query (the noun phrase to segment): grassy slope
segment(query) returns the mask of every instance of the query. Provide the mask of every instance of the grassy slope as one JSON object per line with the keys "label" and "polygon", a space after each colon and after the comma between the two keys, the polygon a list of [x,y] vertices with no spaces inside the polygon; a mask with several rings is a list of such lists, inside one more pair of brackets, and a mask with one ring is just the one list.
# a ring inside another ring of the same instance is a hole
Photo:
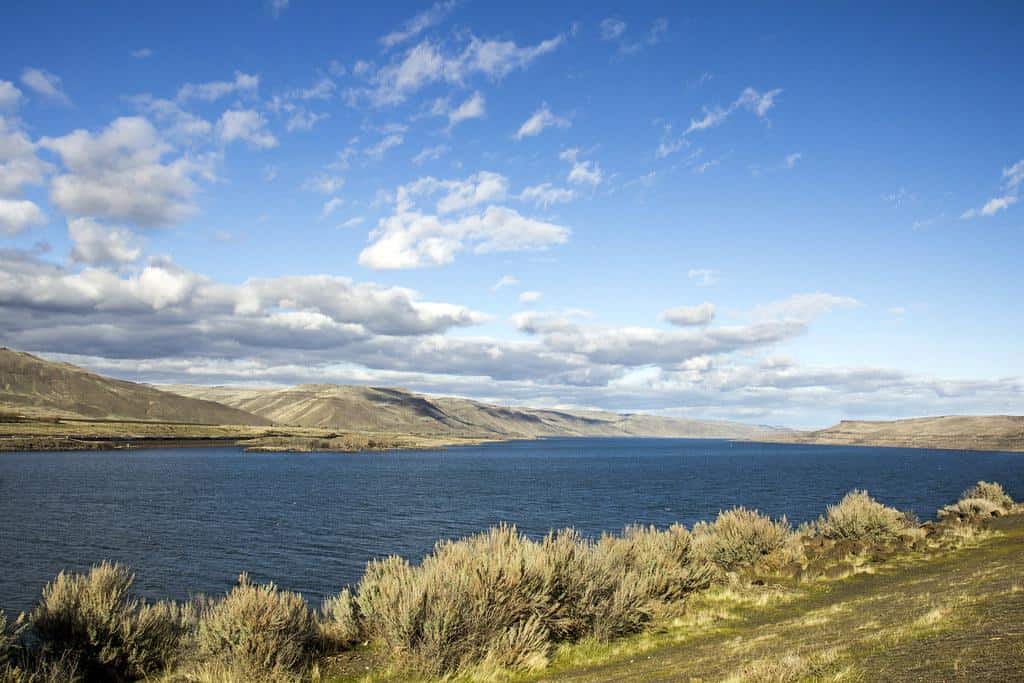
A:
{"label": "grassy slope", "polygon": [[[757,607],[730,600],[695,600],[695,616],[659,633],[638,636],[622,644],[605,647],[566,649],[553,670],[535,678],[539,680],[590,682],[603,681],[758,680],[770,663],[787,657],[796,676],[782,680],[937,681],[1024,680],[1024,515],[1014,515],[992,523],[998,534],[975,547],[967,547],[928,558],[907,557],[887,562],[875,571],[799,589],[780,590],[773,598],[771,588],[763,589],[768,605]],[[701,615],[710,613],[726,619],[701,624]],[[585,659],[609,661],[581,665]]]}
{"label": "grassy slope", "polygon": [[[866,565],[861,573],[810,582],[715,588],[690,598],[685,614],[647,632],[611,644],[581,643],[562,647],[550,667],[538,673],[513,676],[512,681],[572,681],[578,683],[617,681],[639,683],[693,681],[935,681],[1024,680],[1024,515],[1017,514],[992,522],[991,532],[958,549],[927,555],[905,555]],[[327,680],[338,682],[408,680],[381,673],[387,663],[380,653],[365,649],[347,653],[321,667]]]}
{"label": "grassy slope", "polygon": [[837,425],[822,430],[781,434],[769,438],[775,441],[831,445],[855,445],[968,450],[1024,451],[1024,416],[941,416],[889,421],[843,421]]}

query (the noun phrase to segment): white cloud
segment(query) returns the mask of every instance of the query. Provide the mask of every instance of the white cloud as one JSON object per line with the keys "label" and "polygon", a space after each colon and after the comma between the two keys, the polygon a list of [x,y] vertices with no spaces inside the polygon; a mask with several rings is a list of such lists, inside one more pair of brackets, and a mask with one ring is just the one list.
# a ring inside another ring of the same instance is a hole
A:
{"label": "white cloud", "polygon": [[649,45],[656,45],[661,43],[664,39],[668,30],[668,20],[665,18],[659,18],[654,21],[648,34],[647,41]]}
{"label": "white cloud", "polygon": [[159,98],[146,94],[133,97],[129,100],[143,112],[151,115],[161,127],[165,135],[174,140],[186,144],[191,144],[208,136],[213,130],[213,125],[208,121],[185,110],[175,101]]}
{"label": "white cloud", "polygon": [[662,312],[661,319],[673,325],[683,327],[690,326],[707,325],[714,319],[715,313],[715,307],[711,302],[707,302],[694,306],[685,306],[669,309]]}
{"label": "white cloud", "polygon": [[46,220],[45,214],[34,202],[27,200],[0,198],[0,233],[11,235],[16,234],[35,225],[45,224]]}
{"label": "white cloud", "polygon": [[393,133],[384,136],[378,143],[364,150],[366,155],[375,159],[382,159],[384,154],[390,149],[401,145],[404,141],[404,135],[400,133]]}
{"label": "white cloud", "polygon": [[324,194],[334,194],[342,188],[345,182],[344,177],[322,173],[306,180],[303,184],[303,189],[315,191]]}
{"label": "white cloud", "polygon": [[602,20],[600,24],[600,32],[602,40],[609,41],[618,39],[625,31],[627,27],[626,23],[619,19],[610,17]]}
{"label": "white cloud", "polygon": [[142,252],[135,235],[128,229],[117,227],[106,227],[88,217],[68,220],[68,232],[73,245],[71,256],[72,261],[94,265],[106,263],[117,264],[132,262],[138,259]]}
{"label": "white cloud", "polygon": [[353,91],[352,97],[366,96],[376,106],[400,103],[413,93],[430,84],[441,82],[463,84],[470,76],[481,75],[494,79],[499,79],[518,69],[523,69],[540,56],[550,53],[563,43],[564,38],[560,35],[532,46],[521,47],[510,41],[482,40],[473,36],[459,54],[445,55],[439,46],[429,41],[424,41],[411,48],[400,58],[378,69],[371,77],[371,88]]}
{"label": "white cloud", "polygon": [[525,291],[520,293],[518,299],[521,304],[530,304],[539,301],[542,297],[542,293],[537,291]]}
{"label": "white cloud", "polygon": [[405,23],[403,27],[382,37],[378,40],[384,48],[388,49],[414,38],[424,31],[442,22],[456,5],[455,0],[448,0],[444,2],[436,2],[429,8],[417,14]]}
{"label": "white cloud", "polygon": [[687,274],[688,278],[693,281],[697,286],[706,287],[716,284],[718,280],[718,272],[711,269],[690,269]]}
{"label": "white cloud", "polygon": [[992,198],[979,208],[966,210],[961,216],[962,219],[969,219],[981,216],[992,216],[1007,209],[1018,201],[1020,187],[1024,179],[1024,159],[1003,170],[1003,196]]}
{"label": "white cloud", "polygon": [[254,148],[263,149],[275,148],[278,144],[277,138],[267,130],[267,122],[261,113],[254,110],[232,110],[224,111],[217,124],[219,138],[226,143],[234,141],[244,141]]}
{"label": "white cloud", "polygon": [[345,203],[343,199],[334,197],[324,203],[321,213],[321,218],[327,218]]}
{"label": "white cloud", "polygon": [[412,158],[412,162],[416,165],[421,165],[427,161],[436,160],[448,152],[450,149],[447,145],[441,144],[434,146],[424,148]]}
{"label": "white cloud", "polygon": [[487,171],[481,171],[461,180],[439,180],[429,176],[399,187],[395,193],[399,211],[409,210],[415,204],[418,197],[428,197],[443,192],[443,196],[438,201],[436,205],[437,212],[443,214],[461,211],[484,203],[503,200],[508,194],[508,179],[503,175]]}
{"label": "white cloud", "polygon": [[138,59],[146,59],[154,55],[154,51],[149,48],[141,48],[134,50],[130,53],[133,58]]}
{"label": "white cloud", "polygon": [[149,121],[142,117],[123,117],[115,120],[104,130],[95,134],[80,129],[59,138],[41,138],[39,145],[59,154],[68,172],[57,176],[51,182],[50,199],[58,208],[70,215],[106,218],[143,227],[151,227],[172,224],[190,215],[196,209],[190,200],[196,189],[193,178],[197,176],[209,177],[209,170],[203,161],[182,157],[163,164],[162,159],[172,150]]}
{"label": "white cloud", "polygon": [[283,12],[289,8],[290,0],[270,0],[270,10],[272,15],[275,19],[280,17]]}
{"label": "white cloud", "polygon": [[757,117],[762,118],[774,107],[776,98],[782,93],[781,88],[762,93],[748,86],[726,109],[718,108],[704,108],[704,117],[700,119],[692,119],[684,135],[709,129],[717,126],[724,122],[730,115],[739,109],[744,108],[754,113]]}
{"label": "white cloud", "polygon": [[599,165],[593,161],[587,160],[585,161],[573,161],[571,169],[567,177],[568,182],[575,184],[582,184],[595,186],[601,183],[603,179],[603,173]]}
{"label": "white cloud", "polygon": [[783,164],[784,168],[790,169],[794,168],[799,160],[803,157],[801,153],[791,153],[785,157]]}
{"label": "white cloud", "polygon": [[551,127],[566,128],[572,124],[568,119],[556,115],[551,112],[546,103],[543,103],[540,108],[529,117],[520,127],[515,135],[515,139],[520,140],[526,137],[538,135],[546,129]]}
{"label": "white cloud", "polygon": [[310,131],[319,122],[329,118],[329,115],[325,113],[315,113],[302,109],[297,109],[288,119],[286,123],[286,132],[303,131]]}
{"label": "white cloud", "polygon": [[509,208],[490,206],[479,214],[470,214],[454,220],[449,220],[413,211],[405,211],[381,220],[377,228],[370,235],[372,243],[360,253],[359,264],[375,269],[403,269],[450,264],[459,252],[471,247],[475,254],[541,249],[566,242],[570,231],[565,227],[528,218]]}
{"label": "white cloud", "polygon": [[61,88],[61,79],[57,76],[41,69],[33,68],[29,68],[24,70],[21,76],[21,81],[26,87],[43,96],[66,105],[70,105],[70,100]]}
{"label": "white cloud", "polygon": [[805,322],[839,307],[858,307],[862,304],[852,297],[840,296],[820,292],[793,295],[783,300],[757,306],[754,310],[754,317],[763,320],[793,320]]}
{"label": "white cloud", "polygon": [[477,91],[460,105],[448,113],[449,125],[449,130],[463,121],[484,117],[486,113],[484,96],[478,91]]}
{"label": "white cloud", "polygon": [[571,189],[557,187],[548,182],[538,185],[524,188],[520,195],[520,200],[532,202],[539,206],[547,208],[556,203],[564,203],[572,201],[576,196],[575,191]]}
{"label": "white cloud", "polygon": [[508,286],[514,286],[519,284],[518,278],[508,275],[506,275],[501,278],[491,287],[491,291],[497,291],[502,288]]}
{"label": "white cloud", "polygon": [[0,110],[7,109],[14,109],[19,105],[22,95],[21,91],[10,81],[0,80]]}
{"label": "white cloud", "polygon": [[0,197],[18,194],[24,185],[37,185],[42,183],[46,174],[50,169],[50,165],[40,160],[36,154],[36,146],[15,122],[0,115]]}
{"label": "white cloud", "polygon": [[179,90],[176,97],[180,101],[191,99],[198,99],[206,101],[214,101],[232,93],[252,94],[259,88],[259,76],[236,72],[234,81],[215,81],[198,84],[188,83],[184,84]]}
{"label": "white cloud", "polygon": [[344,221],[339,227],[344,228],[353,228],[358,226],[364,223],[364,218],[361,216],[355,216]]}

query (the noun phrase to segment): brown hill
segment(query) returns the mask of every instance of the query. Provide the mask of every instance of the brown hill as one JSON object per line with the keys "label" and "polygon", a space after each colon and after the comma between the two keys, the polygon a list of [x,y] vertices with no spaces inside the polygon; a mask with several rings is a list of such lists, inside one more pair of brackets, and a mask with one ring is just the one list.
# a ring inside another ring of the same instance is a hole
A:
{"label": "brown hill", "polygon": [[43,415],[76,418],[155,421],[200,424],[253,425],[269,425],[269,420],[229,406],[158,390],[149,386],[100,376],[73,365],[45,360],[27,353],[0,348],[0,411],[31,416]]}
{"label": "brown hill", "polygon": [[342,430],[508,438],[526,438],[552,436],[633,436],[731,438],[754,438],[776,432],[770,428],[729,422],[689,420],[634,414],[627,415],[605,412],[547,410],[499,406],[461,398],[423,396],[400,389],[324,384],[275,389],[174,385],[163,388],[189,397],[219,402],[269,419],[275,423]]}
{"label": "brown hill", "polygon": [[1024,451],[1024,416],[997,415],[993,416],[948,416],[916,418],[890,421],[843,421],[836,425],[822,430],[806,432],[794,432],[777,436],[771,440],[800,443],[904,447],[909,448],[934,448],[964,450],[985,450]]}

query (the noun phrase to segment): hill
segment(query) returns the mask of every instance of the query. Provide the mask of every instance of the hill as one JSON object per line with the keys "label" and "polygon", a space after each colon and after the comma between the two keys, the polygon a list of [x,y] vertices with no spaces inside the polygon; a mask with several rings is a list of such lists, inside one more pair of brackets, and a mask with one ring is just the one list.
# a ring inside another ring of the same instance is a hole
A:
{"label": "hill", "polygon": [[269,425],[270,420],[221,404],[162,391],[146,385],[104,377],[69,364],[46,360],[27,353],[0,348],[0,411],[10,414],[89,419],[131,420],[212,425]]}
{"label": "hill", "polygon": [[1024,451],[1024,416],[995,415],[991,416],[949,416],[914,418],[890,421],[843,421],[831,427],[816,431],[787,433],[774,436],[771,440],[798,443],[833,445],[852,445],[971,450]]}
{"label": "hill", "polygon": [[594,411],[563,411],[499,406],[461,398],[425,396],[400,389],[343,385],[318,384],[279,389],[265,389],[171,385],[163,388],[188,397],[218,402],[264,417],[278,424],[356,431],[511,438],[528,438],[552,436],[627,436],[725,438],[753,438],[778,432],[770,428],[729,422],[690,420],[635,414],[622,414]]}

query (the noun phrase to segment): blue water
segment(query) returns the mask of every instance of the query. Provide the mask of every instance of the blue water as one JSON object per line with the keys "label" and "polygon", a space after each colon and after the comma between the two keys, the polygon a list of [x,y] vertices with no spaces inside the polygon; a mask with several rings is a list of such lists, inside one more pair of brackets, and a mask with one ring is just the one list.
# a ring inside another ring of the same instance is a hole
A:
{"label": "blue water", "polygon": [[0,453],[0,606],[11,613],[31,606],[45,583],[63,569],[81,570],[104,558],[124,562],[137,571],[136,589],[145,596],[182,599],[195,592],[217,594],[228,590],[241,570],[301,593],[314,602],[359,578],[367,560],[394,552],[415,559],[427,553],[438,538],[463,536],[507,520],[533,536],[570,525],[591,536],[636,522],[663,525],[678,521],[691,525],[735,504],[753,507],[797,523],[814,518],[852,488],[865,488],[882,501],[926,518],[978,479],[1001,481],[1015,498],[1024,498],[1024,454],[751,444],[712,440],[628,439],[557,439],[454,448],[446,451],[349,454],[245,454],[236,448],[147,450],[80,453]]}

